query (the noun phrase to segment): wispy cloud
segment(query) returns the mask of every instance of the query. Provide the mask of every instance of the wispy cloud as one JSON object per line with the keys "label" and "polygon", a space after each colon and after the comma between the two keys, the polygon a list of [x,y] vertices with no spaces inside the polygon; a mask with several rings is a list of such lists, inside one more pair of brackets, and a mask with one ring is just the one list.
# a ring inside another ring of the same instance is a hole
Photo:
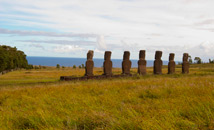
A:
{"label": "wispy cloud", "polygon": [[30,44],[29,47],[33,47],[43,49],[41,50],[45,50],[44,46],[43,46],[40,44]]}
{"label": "wispy cloud", "polygon": [[53,52],[60,53],[75,53],[79,51],[83,51],[84,49],[78,46],[70,45],[66,45],[64,46],[57,46],[53,48]]}
{"label": "wispy cloud", "polygon": [[96,45],[96,42],[90,41],[82,41],[84,40],[80,41],[76,40],[75,41],[67,40],[18,40],[18,42],[33,43],[37,43],[44,44],[48,43],[49,44],[53,44],[68,45],[81,45],[85,46]]}
{"label": "wispy cloud", "polygon": [[70,38],[74,37],[87,38],[95,38],[99,35],[93,34],[83,34],[67,33],[60,33],[52,32],[38,31],[34,31],[18,30],[11,30],[0,28],[0,34],[9,34],[11,36],[40,36],[55,37],[66,37]]}
{"label": "wispy cloud", "polygon": [[107,50],[107,46],[105,42],[105,39],[103,35],[101,35],[97,37],[97,41],[98,49],[101,50]]}

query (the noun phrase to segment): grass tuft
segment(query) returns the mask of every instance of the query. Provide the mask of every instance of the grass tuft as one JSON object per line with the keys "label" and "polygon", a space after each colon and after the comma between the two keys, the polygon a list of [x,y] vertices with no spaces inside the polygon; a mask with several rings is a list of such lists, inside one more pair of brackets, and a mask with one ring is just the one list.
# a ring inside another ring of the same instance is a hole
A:
{"label": "grass tuft", "polygon": [[31,117],[19,117],[17,118],[12,121],[13,123],[14,128],[17,129],[25,130],[26,129],[38,129],[37,122],[38,124],[38,120],[31,119],[33,118]]}
{"label": "grass tuft", "polygon": [[139,98],[146,99],[146,98],[153,99],[157,99],[161,97],[160,94],[157,93],[151,90],[148,90],[144,91],[144,92],[140,94]]}

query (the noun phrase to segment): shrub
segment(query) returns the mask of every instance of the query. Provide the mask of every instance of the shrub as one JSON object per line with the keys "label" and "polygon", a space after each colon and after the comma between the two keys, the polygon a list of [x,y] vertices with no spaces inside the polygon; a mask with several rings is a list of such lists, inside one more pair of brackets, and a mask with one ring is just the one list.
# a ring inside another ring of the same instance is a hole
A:
{"label": "shrub", "polygon": [[209,63],[214,63],[214,60],[209,59]]}
{"label": "shrub", "polygon": [[37,66],[35,66],[34,69],[41,69]]}
{"label": "shrub", "polygon": [[82,64],[82,68],[85,68],[84,64]]}
{"label": "shrub", "polygon": [[59,69],[60,67],[59,63],[58,65],[57,63],[56,68]]}
{"label": "shrub", "polygon": [[197,64],[201,64],[202,62],[201,58],[199,57],[195,57],[195,59],[194,59]]}
{"label": "shrub", "polygon": [[26,69],[33,69],[33,65],[29,64],[30,65],[27,65]]}
{"label": "shrub", "polygon": [[73,65],[73,69],[76,69],[76,65]]}

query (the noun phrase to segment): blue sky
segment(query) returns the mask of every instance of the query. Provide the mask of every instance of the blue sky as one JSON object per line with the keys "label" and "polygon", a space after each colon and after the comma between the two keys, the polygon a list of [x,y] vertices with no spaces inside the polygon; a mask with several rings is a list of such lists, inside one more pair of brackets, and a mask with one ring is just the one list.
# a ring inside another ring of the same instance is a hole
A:
{"label": "blue sky", "polygon": [[88,50],[91,49],[95,51],[94,58],[103,58],[104,52],[108,50],[112,51],[112,58],[122,59],[123,51],[130,50],[132,59],[138,59],[139,50],[146,50],[146,59],[150,60],[154,59],[155,50],[163,50],[163,60],[168,60],[169,53],[175,53],[175,60],[181,61],[183,53],[187,52],[193,57],[199,56],[206,62],[209,58],[214,59],[214,15],[213,0],[107,0],[59,0],[11,0],[0,0],[0,44],[15,46],[19,49],[24,51],[29,56],[41,56],[64,57],[81,57],[85,58]]}

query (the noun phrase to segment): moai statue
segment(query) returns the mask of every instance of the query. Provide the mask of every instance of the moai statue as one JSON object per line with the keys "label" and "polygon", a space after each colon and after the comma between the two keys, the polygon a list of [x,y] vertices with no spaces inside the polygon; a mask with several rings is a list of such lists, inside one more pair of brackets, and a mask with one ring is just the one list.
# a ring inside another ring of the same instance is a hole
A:
{"label": "moai statue", "polygon": [[110,76],[112,75],[112,66],[111,55],[111,51],[105,51],[104,60],[103,66],[104,68],[103,67],[104,71],[103,69],[104,73],[103,75]]}
{"label": "moai statue", "polygon": [[147,51],[143,50],[140,50],[138,64],[138,73],[144,75],[146,74],[146,67],[147,61],[145,59],[145,52]]}
{"label": "moai statue", "polygon": [[161,59],[162,55],[162,51],[156,51],[155,55],[154,68],[153,67],[154,71],[153,69],[154,73],[155,74],[162,74],[162,65],[163,63]]}
{"label": "moai statue", "polygon": [[170,53],[169,57],[168,70],[168,74],[172,74],[175,73],[175,65],[174,58],[175,54],[174,53]]}
{"label": "moai statue", "polygon": [[93,55],[95,53],[91,50],[89,50],[87,54],[87,59],[85,69],[85,76],[93,76],[93,66],[94,68]]}
{"label": "moai statue", "polygon": [[183,56],[182,70],[182,73],[185,74],[189,73],[189,68],[188,55],[189,57],[188,53],[184,53]]}
{"label": "moai statue", "polygon": [[129,75],[130,75],[130,71],[132,63],[131,64],[130,57],[130,52],[129,51],[125,51],[123,56],[122,67],[122,74]]}

